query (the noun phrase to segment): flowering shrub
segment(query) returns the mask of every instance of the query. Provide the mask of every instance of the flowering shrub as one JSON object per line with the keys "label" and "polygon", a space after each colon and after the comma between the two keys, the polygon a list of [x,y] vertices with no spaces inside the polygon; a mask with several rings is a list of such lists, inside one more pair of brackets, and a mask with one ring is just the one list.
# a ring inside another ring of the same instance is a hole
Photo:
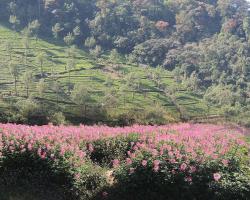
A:
{"label": "flowering shrub", "polygon": [[103,170],[100,167],[93,165],[88,156],[89,151],[84,140],[77,140],[77,136],[69,134],[62,134],[59,132],[50,132],[54,127],[49,128],[49,127],[44,128],[12,125],[2,125],[2,128],[0,140],[0,174],[1,178],[0,183],[3,186],[7,186],[34,185],[43,187],[54,186],[63,191],[65,198],[84,199],[89,198],[100,190],[105,183],[105,179]]}
{"label": "flowering shrub", "polygon": [[125,136],[120,136],[95,140],[91,144],[93,148],[91,151],[91,156],[90,156],[93,161],[103,166],[110,166],[112,165],[112,161],[116,159],[123,160],[126,158],[126,154],[130,147],[131,142],[134,142],[138,140],[138,135],[136,134],[131,134],[124,137]]}
{"label": "flowering shrub", "polygon": [[[110,128],[106,126],[81,126],[77,127],[69,126],[30,126],[6,124],[0,124],[0,186],[30,185],[36,187],[55,187],[67,199],[91,199],[95,198],[108,199],[178,199],[248,199],[250,190],[249,147],[240,131],[222,126],[208,125],[180,124],[164,126],[139,126]],[[107,171],[107,165],[113,168]],[[105,167],[101,168],[97,164]]]}
{"label": "flowering shrub", "polygon": [[235,135],[227,132],[211,132],[203,126],[204,130],[188,130],[178,133],[171,133],[167,134],[157,133],[153,137],[147,136],[142,136],[139,142],[131,144],[131,148],[125,161],[122,161],[120,167],[116,167],[114,174],[117,181],[117,190],[115,194],[119,196],[127,196],[126,199],[191,199],[238,199],[248,199],[250,196],[250,172],[249,147],[244,141],[239,134]]}

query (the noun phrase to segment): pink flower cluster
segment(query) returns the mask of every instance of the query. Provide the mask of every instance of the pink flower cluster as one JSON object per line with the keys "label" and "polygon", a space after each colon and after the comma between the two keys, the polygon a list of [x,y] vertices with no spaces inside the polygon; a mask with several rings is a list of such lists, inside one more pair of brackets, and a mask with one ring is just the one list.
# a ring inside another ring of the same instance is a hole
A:
{"label": "pink flower cluster", "polygon": [[[131,174],[131,166],[135,172],[137,167],[143,167],[150,166],[155,173],[161,171],[161,167],[167,166],[170,173],[174,175],[179,174],[184,174],[185,178],[185,181],[191,183],[194,175],[199,171],[200,166],[205,166],[214,163],[222,169],[230,167],[230,161],[238,156],[238,153],[241,153],[240,149],[243,148],[249,149],[249,144],[245,142],[244,137],[240,132],[220,126],[208,125],[189,125],[185,124],[185,128],[182,124],[179,127],[174,125],[172,131],[171,129],[165,132],[160,131],[158,132],[154,132],[150,135],[146,134],[142,134],[139,142],[131,143],[131,150],[127,152],[128,156],[126,160],[126,164],[128,168],[128,173]],[[218,182],[222,177],[221,173],[216,171],[210,174],[211,179]]]}
{"label": "pink flower cluster", "polygon": [[[132,165],[134,159],[137,159],[138,155],[143,150],[151,153],[152,157],[156,159],[153,162],[153,171],[158,172],[161,166],[161,161],[157,159],[160,156],[165,157],[168,162],[179,166],[180,171],[188,171],[193,174],[197,167],[190,165],[192,160],[201,163],[208,160],[216,160],[221,163],[226,167],[230,164],[226,156],[233,146],[239,146],[246,145],[239,130],[234,129],[230,129],[225,126],[220,126],[205,124],[187,124],[177,124],[162,126],[145,126],[135,125],[131,127],[117,127],[113,128],[106,126],[54,126],[50,125],[44,126],[32,126],[9,124],[0,124],[0,158],[5,152],[14,153],[34,152],[42,159],[51,159],[55,160],[61,157],[65,158],[73,165],[79,165],[83,163],[88,152],[93,152],[95,147],[90,143],[95,140],[110,137],[115,137],[121,135],[126,136],[132,133],[138,134],[140,138],[140,142],[132,143],[126,162],[127,165]],[[143,167],[147,167],[150,162],[143,157],[140,162]],[[120,163],[119,160],[113,160],[113,166],[118,167]],[[136,170],[131,167],[130,173]],[[175,168],[172,173],[175,173]]]}

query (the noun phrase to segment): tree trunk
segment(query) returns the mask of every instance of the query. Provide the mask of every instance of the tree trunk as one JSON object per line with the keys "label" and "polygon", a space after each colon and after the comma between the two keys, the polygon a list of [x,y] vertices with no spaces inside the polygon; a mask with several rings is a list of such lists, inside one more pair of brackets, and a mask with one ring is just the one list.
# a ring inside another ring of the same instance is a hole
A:
{"label": "tree trunk", "polygon": [[83,117],[86,117],[87,107],[86,103],[85,105],[84,103],[84,110]]}
{"label": "tree trunk", "polygon": [[29,96],[29,87],[26,87],[26,95],[28,99]]}
{"label": "tree trunk", "polygon": [[27,67],[27,49],[25,49],[25,64]]}
{"label": "tree trunk", "polygon": [[71,74],[70,73],[70,69],[68,74],[69,80],[69,84],[71,80],[70,81]]}
{"label": "tree trunk", "polygon": [[57,91],[57,101],[56,102],[58,108],[59,95]]}
{"label": "tree trunk", "polygon": [[43,64],[41,62],[40,67],[41,71],[41,75],[43,75]]}
{"label": "tree trunk", "polygon": [[15,94],[17,97],[17,77],[15,75],[14,80],[14,84],[15,90]]}

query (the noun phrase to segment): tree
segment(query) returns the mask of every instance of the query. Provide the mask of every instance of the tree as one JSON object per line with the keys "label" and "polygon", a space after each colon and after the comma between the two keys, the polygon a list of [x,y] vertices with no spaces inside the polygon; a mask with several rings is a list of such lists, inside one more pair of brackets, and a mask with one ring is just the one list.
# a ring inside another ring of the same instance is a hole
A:
{"label": "tree", "polygon": [[9,40],[8,40],[5,45],[5,49],[9,56],[9,60],[11,61],[12,59],[12,55],[13,49],[12,42]]}
{"label": "tree", "polygon": [[248,16],[244,18],[243,23],[243,28],[245,32],[247,41],[248,41],[249,44],[250,42],[250,16]]}
{"label": "tree", "polygon": [[72,56],[72,58],[68,58],[67,62],[67,66],[66,66],[68,73],[68,80],[70,84],[71,82],[71,70],[75,68],[75,60]]}
{"label": "tree", "polygon": [[102,53],[102,49],[101,46],[97,45],[96,46],[95,48],[90,50],[90,54],[96,58],[99,58],[100,57]]}
{"label": "tree", "polygon": [[105,80],[104,85],[107,87],[111,87],[114,83],[114,81],[111,76],[107,76]]}
{"label": "tree", "polygon": [[104,108],[107,108],[107,110],[114,108],[116,108],[117,104],[118,104],[118,100],[116,94],[116,90],[113,88],[109,88],[104,91],[104,96],[102,100]]}
{"label": "tree", "polygon": [[28,99],[29,95],[29,90],[31,86],[31,85],[33,82],[33,72],[31,71],[27,71],[23,74],[22,79],[22,81],[24,85],[24,86],[26,89],[26,96]]}
{"label": "tree", "polygon": [[31,23],[29,23],[28,27],[31,31],[31,32],[35,37],[37,43],[38,36],[38,33],[41,25],[38,20],[36,20],[32,21]]}
{"label": "tree", "polygon": [[75,37],[77,37],[81,35],[81,30],[79,26],[77,26],[73,29],[73,33]]}
{"label": "tree", "polygon": [[87,104],[92,100],[91,95],[89,89],[89,88],[84,85],[80,84],[76,84],[72,92],[71,97],[72,101],[80,107],[81,113],[81,114],[84,118],[86,115]]}
{"label": "tree", "polygon": [[19,72],[18,65],[11,62],[9,64],[9,71],[12,76],[13,76],[14,80],[15,95],[17,96],[17,79],[19,75]]}
{"label": "tree", "polygon": [[37,90],[40,97],[43,98],[45,93],[47,89],[47,85],[44,79],[42,79],[38,82],[37,86]]}
{"label": "tree", "polygon": [[36,57],[37,62],[40,66],[41,77],[42,75],[43,77],[43,67],[44,63],[47,59],[47,55],[43,52],[40,52]]}
{"label": "tree", "polygon": [[29,99],[21,100],[17,101],[16,106],[18,110],[19,113],[26,123],[28,122],[29,123],[32,118],[39,112],[39,104],[32,99],[28,98]]}
{"label": "tree", "polygon": [[22,40],[23,45],[24,49],[25,64],[27,67],[28,61],[28,52],[30,43],[30,39],[28,35],[25,35]]}
{"label": "tree", "polygon": [[133,92],[132,91],[133,97],[134,100],[135,90],[138,90],[136,91],[140,90],[141,83],[141,79],[139,75],[136,73],[130,72],[132,73],[127,74],[125,78],[126,84],[128,86],[131,88],[132,88]]}
{"label": "tree", "polygon": [[61,26],[60,23],[56,23],[52,28],[52,32],[55,39],[58,39],[59,35],[60,32],[64,30]]}
{"label": "tree", "polygon": [[71,47],[67,48],[66,53],[68,58],[72,58],[75,59],[77,54],[77,50],[75,46],[73,45],[74,46],[69,46]]}
{"label": "tree", "polygon": [[114,70],[119,70],[119,65],[118,64],[114,64],[114,63],[121,62],[121,56],[116,49],[114,49],[110,52],[109,59],[112,64],[112,68],[116,69]]}
{"label": "tree", "polygon": [[9,20],[9,21],[12,25],[12,27],[16,32],[17,30],[17,26],[20,24],[20,20],[16,17],[18,16],[12,15],[10,15]]}
{"label": "tree", "polygon": [[12,3],[11,1],[8,5],[10,12],[11,13],[15,15],[16,13],[17,8],[17,4],[16,3],[12,1]]}
{"label": "tree", "polygon": [[53,81],[52,88],[52,89],[56,94],[56,104],[58,108],[59,99],[59,95],[61,91],[61,86],[59,82],[57,81]]}
{"label": "tree", "polygon": [[119,93],[123,98],[123,105],[125,108],[126,102],[126,97],[128,96],[126,96],[128,89],[126,85],[124,85],[119,88]]}
{"label": "tree", "polygon": [[69,77],[68,81],[69,89],[70,91],[71,85],[71,73],[72,69],[75,69],[76,65],[76,51],[77,51],[75,46],[73,46],[69,47],[66,51],[67,57],[67,63],[66,68],[68,72],[68,79]]}
{"label": "tree", "polygon": [[153,80],[156,84],[159,89],[160,89],[161,81],[162,81],[162,77],[165,73],[165,69],[161,66],[157,66],[156,70],[153,72]]}
{"label": "tree", "polygon": [[62,125],[66,123],[66,119],[63,113],[61,112],[58,112],[54,113],[50,118],[50,122],[54,125],[58,125],[56,126],[61,125]]}
{"label": "tree", "polygon": [[85,41],[84,43],[85,47],[90,48],[90,49],[94,47],[95,47],[96,43],[96,41],[94,37],[88,37]]}
{"label": "tree", "polygon": [[203,98],[207,104],[209,110],[212,105],[226,106],[232,106],[235,100],[231,90],[229,86],[217,85],[219,86],[212,86],[209,88],[207,90]]}
{"label": "tree", "polygon": [[67,43],[65,44],[69,46],[72,45],[75,39],[74,35],[73,34],[69,32],[64,38],[64,42]]}
{"label": "tree", "polygon": [[[44,79],[42,79],[38,82],[37,86],[37,90],[40,97],[40,98],[44,98],[44,95],[47,89],[47,85]],[[44,109],[44,105],[42,100],[41,106],[42,110]]]}
{"label": "tree", "polygon": [[121,57],[121,56],[116,49],[113,49],[110,53],[110,54],[109,58],[111,62],[113,62],[120,61]]}

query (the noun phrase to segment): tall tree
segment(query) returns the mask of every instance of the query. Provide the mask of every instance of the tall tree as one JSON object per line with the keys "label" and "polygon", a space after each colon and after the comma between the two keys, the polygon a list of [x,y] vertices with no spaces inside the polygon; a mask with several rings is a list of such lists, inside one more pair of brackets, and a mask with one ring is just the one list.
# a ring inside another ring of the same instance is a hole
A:
{"label": "tall tree", "polygon": [[74,35],[70,32],[64,37],[64,40],[65,44],[69,46],[72,45],[75,39]]}
{"label": "tall tree", "polygon": [[59,33],[65,29],[61,27],[60,23],[56,23],[53,27],[52,25],[52,33],[55,39],[58,39],[59,37]]}
{"label": "tall tree", "polygon": [[5,49],[9,57],[10,62],[12,59],[13,48],[12,43],[10,40],[8,40],[5,45]]}
{"label": "tall tree", "polygon": [[[37,86],[37,90],[40,97],[41,98],[43,99],[46,91],[47,89],[47,85],[44,79],[42,79],[38,82]],[[44,104],[42,99],[41,101],[41,107],[43,111],[44,109]]]}
{"label": "tall tree", "polygon": [[17,26],[20,24],[20,20],[16,17],[18,16],[12,15],[10,15],[9,20],[9,21],[12,25],[12,27],[16,32],[17,30]]}
{"label": "tall tree", "polygon": [[30,43],[30,39],[28,35],[24,35],[22,39],[23,49],[24,47],[24,54],[25,64],[27,67],[28,63],[28,54]]}
{"label": "tall tree", "polygon": [[42,77],[44,72],[43,68],[44,62],[47,60],[47,56],[44,52],[40,52],[36,57],[37,63],[38,63],[40,67],[40,72]]}
{"label": "tall tree", "polygon": [[92,100],[91,95],[89,89],[89,88],[84,85],[80,84],[76,84],[72,92],[71,97],[74,103],[76,103],[80,108],[82,117],[86,117],[86,111],[88,103]]}
{"label": "tall tree", "polygon": [[17,86],[17,80],[19,75],[19,71],[18,64],[14,64],[13,62],[9,62],[9,71],[12,76],[13,76],[14,80],[14,85],[15,93],[16,97],[18,95]]}
{"label": "tall tree", "polygon": [[29,95],[29,91],[31,86],[33,82],[33,72],[31,71],[26,71],[23,75],[22,77],[22,81],[24,85],[24,86],[26,89],[26,96],[28,99]]}
{"label": "tall tree", "polygon": [[31,31],[31,33],[35,36],[36,42],[37,42],[39,30],[41,25],[38,20],[33,20],[35,21],[30,22],[28,26],[28,27]]}

